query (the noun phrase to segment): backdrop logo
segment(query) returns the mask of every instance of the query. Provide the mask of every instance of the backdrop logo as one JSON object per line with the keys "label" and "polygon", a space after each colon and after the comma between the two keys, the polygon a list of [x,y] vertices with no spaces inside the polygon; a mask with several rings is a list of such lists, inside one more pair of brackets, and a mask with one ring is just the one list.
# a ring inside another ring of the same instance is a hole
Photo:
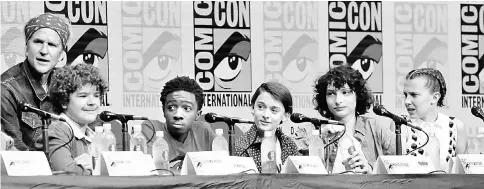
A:
{"label": "backdrop logo", "polygon": [[[61,15],[69,19],[72,24],[72,36],[68,43],[67,60],[56,65],[56,67],[68,66],[80,64],[89,64],[98,67],[102,76],[109,82],[109,67],[107,55],[108,48],[107,25],[107,2],[103,1],[98,1],[94,2],[90,1],[46,1],[44,4],[44,11]],[[102,101],[102,105],[109,105],[105,96]]]}
{"label": "backdrop logo", "polygon": [[367,81],[370,88],[375,94],[376,103],[381,103],[381,96],[383,92],[382,31],[382,3],[379,1],[366,1],[352,2],[328,1],[329,27],[329,64],[330,68],[338,66],[350,66],[359,71]]}
{"label": "backdrop logo", "polygon": [[428,67],[437,69],[442,72],[444,78],[447,78],[448,57],[447,56],[448,52],[447,41],[448,35],[447,18],[447,4],[443,3],[396,3],[394,12],[395,14],[395,65],[396,83],[395,87],[396,91],[396,108],[404,108],[404,101],[403,90],[406,74],[414,69]]}
{"label": "backdrop logo", "polygon": [[181,31],[180,27],[181,11],[180,2],[122,2],[122,47],[123,51],[122,56],[124,77],[123,81],[124,85],[124,107],[160,107],[159,94],[162,88],[167,81],[175,77],[181,73]]}
{"label": "backdrop logo", "polygon": [[0,57],[1,71],[2,73],[11,67],[19,63],[25,59],[25,43],[23,31],[23,27],[27,21],[31,18],[30,11],[30,6],[29,2],[24,2],[2,1],[0,4],[1,8],[0,15],[0,22],[1,26],[0,31],[0,42],[1,48]]}
{"label": "backdrop logo", "polygon": [[277,81],[282,83],[294,93],[294,108],[312,108],[312,86],[317,74],[321,69],[318,64],[318,42],[317,38],[318,34],[318,2],[264,2],[264,25],[264,65],[265,81]]}
{"label": "backdrop logo", "polygon": [[468,108],[475,106],[484,107],[484,80],[484,54],[484,5],[480,4],[461,4],[461,56],[462,78],[462,108]]}
{"label": "backdrop logo", "polygon": [[[251,50],[250,29],[250,6],[249,2],[241,1],[229,1],[227,2],[194,2],[193,6],[194,10],[194,45],[195,79],[205,91],[210,92],[205,94],[205,105],[210,106],[249,106],[251,87],[251,65],[250,54]],[[250,92],[246,94],[224,93],[209,93],[212,92]]]}

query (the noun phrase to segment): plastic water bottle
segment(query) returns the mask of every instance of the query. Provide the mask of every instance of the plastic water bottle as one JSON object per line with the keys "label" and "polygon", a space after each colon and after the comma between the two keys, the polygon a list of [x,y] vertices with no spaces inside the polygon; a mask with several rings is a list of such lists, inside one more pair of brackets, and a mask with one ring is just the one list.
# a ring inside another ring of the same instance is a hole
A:
{"label": "plastic water bottle", "polygon": [[223,129],[217,129],[215,130],[216,136],[212,143],[212,151],[227,151],[228,154],[228,144],[227,140],[223,136]]}
{"label": "plastic water bottle", "polygon": [[479,127],[478,130],[478,134],[475,141],[475,150],[476,154],[484,154],[484,127]]}
{"label": "plastic water bottle", "polygon": [[322,160],[324,160],[324,144],[319,135],[320,135],[320,131],[318,130],[312,130],[312,135],[310,139],[309,148],[309,156],[316,156],[320,158]]}
{"label": "plastic water bottle", "polygon": [[104,134],[104,146],[107,151],[116,151],[116,139],[114,134],[112,133],[111,128],[111,124],[109,123],[104,123],[103,125],[104,131],[103,136]]}
{"label": "plastic water bottle", "polygon": [[[164,139],[164,132],[162,131],[156,131],[156,139],[154,143],[153,144],[152,151],[153,159],[156,169],[158,169],[158,174],[161,175],[169,175],[169,174],[166,170],[169,170],[169,148],[168,144]],[[160,170],[162,169],[166,169],[164,170]]]}
{"label": "plastic water bottle", "polygon": [[440,144],[439,140],[436,136],[435,131],[434,129],[430,129],[429,134],[429,139],[428,143],[425,148],[425,155],[430,157],[436,170],[441,170],[440,161]]}
{"label": "plastic water bottle", "polygon": [[92,152],[93,162],[93,175],[100,175],[100,160],[101,152],[104,151],[105,151],[104,143],[103,128],[102,126],[96,126],[95,128],[95,132],[94,136],[92,140],[92,146],[93,154]]}
{"label": "plastic water bottle", "polygon": [[134,125],[133,128],[134,132],[130,140],[130,150],[133,151],[140,151],[144,153],[145,154],[147,154],[147,140],[143,134],[141,132],[141,125]]}
{"label": "plastic water bottle", "polygon": [[[338,142],[339,145],[338,150],[342,150],[340,152],[343,156],[343,163],[347,171],[352,170],[349,163],[348,163],[351,158],[351,157],[356,151],[355,147],[354,146],[354,141],[346,134],[340,138]],[[361,166],[360,168],[362,168]]]}
{"label": "plastic water bottle", "polygon": [[277,168],[275,151],[276,147],[275,140],[273,137],[273,135],[272,131],[265,131],[264,134],[264,139],[262,140],[261,147],[261,172],[264,173],[278,173]]}

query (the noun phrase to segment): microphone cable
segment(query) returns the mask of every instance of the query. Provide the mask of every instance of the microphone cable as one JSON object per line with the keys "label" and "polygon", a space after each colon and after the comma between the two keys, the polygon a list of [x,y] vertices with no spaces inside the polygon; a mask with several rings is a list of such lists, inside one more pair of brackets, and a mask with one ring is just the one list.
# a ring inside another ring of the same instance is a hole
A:
{"label": "microphone cable", "polygon": [[150,122],[150,126],[152,127],[148,127],[153,131],[153,133],[151,137],[147,142],[147,144],[152,141],[156,133],[153,122],[152,121],[148,119],[149,120],[146,120]]}
{"label": "microphone cable", "polygon": [[[411,153],[416,151],[416,150],[420,149],[425,146],[426,146],[429,141],[429,134],[428,136],[427,132],[423,131],[423,128],[422,130],[418,130],[422,132],[426,135],[426,139],[425,143],[417,148],[414,149],[410,151],[405,155],[407,155],[411,154]],[[403,151],[403,148],[402,149]]]}
{"label": "microphone cable", "polygon": [[[67,122],[63,122],[66,123],[69,127],[71,136],[69,140],[69,141],[66,142],[60,146],[54,149],[49,155],[49,161],[51,161],[51,158],[54,153],[55,152],[59,149],[65,146],[70,143],[73,139],[74,137],[74,133],[71,125],[66,121]],[[50,140],[48,139],[43,139],[46,140]],[[45,147],[48,148],[48,147],[49,146]]]}
{"label": "microphone cable", "polygon": [[332,137],[337,139],[335,139],[324,146],[324,150],[325,149],[330,145],[336,142],[343,137],[346,132],[346,126],[344,126],[344,129],[341,135],[337,137]]}
{"label": "microphone cable", "polygon": [[[174,177],[175,175],[172,171],[167,169],[160,168],[158,169],[150,170],[152,171],[150,172],[159,171],[159,170],[169,172],[171,175],[172,176]],[[163,176],[165,175],[160,175]],[[160,176],[159,174],[158,176]]]}

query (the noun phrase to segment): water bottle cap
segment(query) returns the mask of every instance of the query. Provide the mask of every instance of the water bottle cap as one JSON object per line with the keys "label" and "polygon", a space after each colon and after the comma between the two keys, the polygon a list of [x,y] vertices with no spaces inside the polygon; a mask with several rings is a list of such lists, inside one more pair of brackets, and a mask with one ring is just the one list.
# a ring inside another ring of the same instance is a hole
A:
{"label": "water bottle cap", "polygon": [[105,123],[104,122],[103,127],[105,131],[107,130],[111,130],[111,124],[109,123]]}
{"label": "water bottle cap", "polygon": [[264,133],[264,137],[272,137],[273,135],[272,131],[265,131]]}
{"label": "water bottle cap", "polygon": [[103,127],[101,126],[96,126],[95,128],[95,132],[98,133],[102,133],[103,131]]}
{"label": "water bottle cap", "polygon": [[318,130],[312,130],[312,135],[315,136],[320,134],[320,131]]}
{"label": "water bottle cap", "polygon": [[141,130],[141,125],[134,125],[133,128],[134,131],[137,132],[141,132],[142,128]]}
{"label": "water bottle cap", "polygon": [[163,139],[164,135],[164,132],[162,131],[156,131],[156,137],[162,137]]}
{"label": "water bottle cap", "polygon": [[484,127],[479,127],[478,129],[478,133],[480,133],[484,134]]}
{"label": "water bottle cap", "polygon": [[223,135],[223,129],[216,129],[215,131],[216,135]]}

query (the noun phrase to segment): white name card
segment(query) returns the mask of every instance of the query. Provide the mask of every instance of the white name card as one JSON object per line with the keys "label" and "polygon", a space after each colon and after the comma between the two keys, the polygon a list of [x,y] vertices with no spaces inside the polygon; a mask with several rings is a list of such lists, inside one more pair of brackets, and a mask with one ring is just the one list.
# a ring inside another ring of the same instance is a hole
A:
{"label": "white name card", "polygon": [[101,175],[104,176],[147,176],[155,174],[151,171],[155,168],[153,160],[147,158],[145,154],[139,151],[106,151],[101,153]]}
{"label": "white name card", "polygon": [[227,164],[227,169],[223,168],[225,170],[227,170],[226,174],[230,174],[247,173],[249,174],[254,173],[259,173],[256,165],[252,157],[246,157],[230,156],[225,157],[228,159]]}
{"label": "white name card", "polygon": [[314,174],[328,174],[327,170],[326,170],[322,161],[319,157],[315,156],[289,156],[286,161],[282,169],[282,173],[293,173]]}
{"label": "white name card", "polygon": [[434,166],[429,156],[424,156],[417,157],[413,156],[379,156],[376,163],[376,168],[374,169],[374,173],[379,174],[427,174],[435,170]]}
{"label": "white name card", "polygon": [[185,156],[180,174],[183,175],[225,175],[227,171],[223,169],[228,165],[228,153],[225,151],[202,151],[198,152],[188,152]]}
{"label": "white name card", "polygon": [[484,154],[458,154],[457,157],[452,159],[452,163],[453,167],[451,173],[458,174],[484,174]]}
{"label": "white name card", "polygon": [[1,169],[2,175],[15,176],[41,176],[52,175],[51,169],[44,152],[40,151],[1,151],[0,153],[1,165]]}

